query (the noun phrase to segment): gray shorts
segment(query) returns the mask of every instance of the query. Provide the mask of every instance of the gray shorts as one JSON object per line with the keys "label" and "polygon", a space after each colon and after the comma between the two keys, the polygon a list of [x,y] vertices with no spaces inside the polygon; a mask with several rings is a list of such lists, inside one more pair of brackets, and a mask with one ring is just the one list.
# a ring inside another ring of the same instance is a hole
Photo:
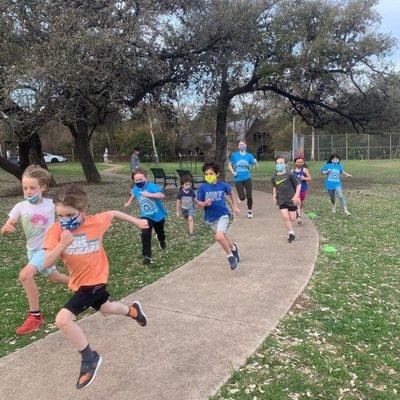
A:
{"label": "gray shorts", "polygon": [[196,212],[196,211],[195,207],[190,207],[192,208],[186,209],[181,208],[181,212],[183,217],[186,219],[188,219],[188,217],[194,217]]}
{"label": "gray shorts", "polygon": [[43,264],[44,266],[45,251],[41,249],[38,249],[34,250],[27,250],[28,264],[35,266],[38,272],[44,276],[46,277],[50,275],[52,272],[56,271],[56,267],[52,266],[48,268],[44,268]]}
{"label": "gray shorts", "polygon": [[209,224],[214,232],[220,231],[221,232],[226,233],[228,229],[229,225],[229,216],[227,215],[223,215],[217,220],[213,222],[207,222],[207,224]]}

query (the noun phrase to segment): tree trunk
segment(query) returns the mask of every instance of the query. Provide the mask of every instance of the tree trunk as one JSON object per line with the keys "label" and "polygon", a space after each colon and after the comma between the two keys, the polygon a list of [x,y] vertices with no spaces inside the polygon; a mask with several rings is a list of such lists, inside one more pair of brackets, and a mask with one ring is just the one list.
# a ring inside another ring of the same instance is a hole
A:
{"label": "tree trunk", "polygon": [[70,132],[74,138],[76,154],[79,159],[81,163],[84,174],[87,181],[97,183],[101,182],[101,177],[99,173],[96,168],[94,160],[90,150],[89,127],[85,121],[79,120],[76,125],[76,130]]}
{"label": "tree trunk", "polygon": [[8,158],[1,156],[0,157],[0,168],[11,174],[17,178],[19,180],[21,180],[22,176],[21,170],[20,169],[18,165],[13,163],[6,159]]}
{"label": "tree trunk", "polygon": [[158,166],[159,162],[159,158],[155,141],[154,133],[153,129],[153,125],[151,116],[149,114],[149,125],[152,142],[153,150],[154,152],[155,162]]}

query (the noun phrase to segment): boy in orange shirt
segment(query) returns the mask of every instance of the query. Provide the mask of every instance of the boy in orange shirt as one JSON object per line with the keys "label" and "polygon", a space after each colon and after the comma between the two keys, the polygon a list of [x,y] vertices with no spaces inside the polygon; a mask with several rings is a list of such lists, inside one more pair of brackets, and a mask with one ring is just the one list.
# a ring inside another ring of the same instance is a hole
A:
{"label": "boy in orange shirt", "polygon": [[88,200],[86,192],[77,184],[66,184],[55,194],[54,201],[58,222],[54,223],[47,233],[43,246],[46,251],[44,264],[46,268],[54,265],[57,259],[62,259],[70,274],[69,288],[74,291],[73,295],[56,316],[56,323],[59,328],[81,354],[82,358],[81,367],[78,381],[76,385],[78,390],[91,384],[102,362],[101,356],[91,349],[83,332],[75,320],[78,315],[90,307],[107,315],[112,314],[123,315],[133,318],[142,326],[146,326],[147,319],[141,308],[140,304],[136,302],[129,306],[119,302],[109,301],[109,294],[106,289],[108,278],[108,260],[102,244],[103,235],[110,227],[113,218],[129,222],[141,229],[149,228],[147,221],[135,218],[118,211],[108,211],[91,216],[86,214]]}

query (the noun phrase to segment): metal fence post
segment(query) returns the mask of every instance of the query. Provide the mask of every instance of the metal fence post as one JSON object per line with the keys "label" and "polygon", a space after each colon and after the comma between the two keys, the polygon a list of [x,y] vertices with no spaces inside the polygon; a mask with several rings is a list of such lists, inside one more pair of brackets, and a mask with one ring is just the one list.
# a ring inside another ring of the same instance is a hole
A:
{"label": "metal fence post", "polygon": [[331,135],[331,151],[333,154],[334,150],[334,141],[332,133]]}
{"label": "metal fence post", "polygon": [[320,139],[319,135],[317,135],[317,161],[320,161],[320,142],[319,138]]}
{"label": "metal fence post", "polygon": [[348,134],[346,131],[345,136],[345,157],[347,161],[348,159]]}

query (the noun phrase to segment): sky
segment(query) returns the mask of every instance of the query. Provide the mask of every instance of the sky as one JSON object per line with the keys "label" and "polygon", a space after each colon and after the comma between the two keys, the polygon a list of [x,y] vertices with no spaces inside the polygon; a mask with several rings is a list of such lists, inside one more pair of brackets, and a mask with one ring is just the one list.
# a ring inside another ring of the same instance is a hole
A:
{"label": "sky", "polygon": [[389,33],[398,40],[397,47],[393,52],[391,59],[396,65],[396,69],[400,71],[400,0],[380,0],[379,4],[375,7],[382,17],[380,28],[379,26],[379,31],[383,33]]}

